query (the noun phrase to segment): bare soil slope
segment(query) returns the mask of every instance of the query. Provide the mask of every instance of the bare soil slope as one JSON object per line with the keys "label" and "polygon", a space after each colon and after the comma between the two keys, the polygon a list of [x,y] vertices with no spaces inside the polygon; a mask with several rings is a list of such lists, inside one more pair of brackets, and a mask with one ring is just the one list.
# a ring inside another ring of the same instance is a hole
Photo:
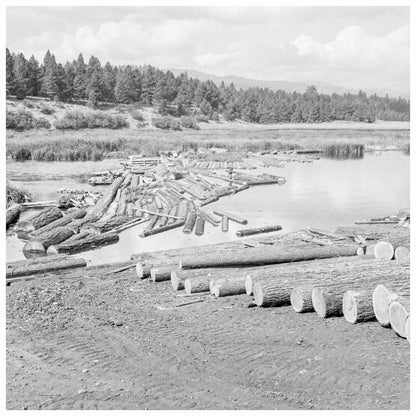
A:
{"label": "bare soil slope", "polygon": [[248,307],[251,301],[246,295],[216,299],[202,295],[203,302],[181,307],[174,306],[194,298],[176,298],[169,282],[155,283],[134,280],[134,271],[130,270],[104,278],[86,276],[69,280],[55,278],[15,284],[7,288],[7,409],[409,409],[409,343],[374,322],[351,326],[342,318],[322,320],[315,314],[295,314],[290,307],[266,308]]}

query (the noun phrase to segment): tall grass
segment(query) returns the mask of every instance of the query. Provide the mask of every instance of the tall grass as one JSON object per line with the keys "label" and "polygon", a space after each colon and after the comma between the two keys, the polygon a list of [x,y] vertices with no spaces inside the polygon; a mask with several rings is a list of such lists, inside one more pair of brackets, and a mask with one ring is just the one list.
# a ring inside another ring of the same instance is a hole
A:
{"label": "tall grass", "polygon": [[15,203],[20,203],[30,201],[32,198],[31,194],[26,190],[22,188],[17,188],[16,186],[12,185],[7,181],[6,186],[6,209],[10,206]]}
{"label": "tall grass", "polygon": [[128,123],[124,116],[118,115],[114,115],[101,111],[85,111],[73,110],[71,111],[66,111],[62,118],[55,122],[55,127],[58,129],[72,129],[72,130],[101,128],[118,129],[128,127]]}
{"label": "tall grass", "polygon": [[364,157],[365,146],[363,144],[351,143],[339,142],[341,143],[334,143],[326,145],[324,149],[324,153],[329,157],[337,159],[356,159]]}

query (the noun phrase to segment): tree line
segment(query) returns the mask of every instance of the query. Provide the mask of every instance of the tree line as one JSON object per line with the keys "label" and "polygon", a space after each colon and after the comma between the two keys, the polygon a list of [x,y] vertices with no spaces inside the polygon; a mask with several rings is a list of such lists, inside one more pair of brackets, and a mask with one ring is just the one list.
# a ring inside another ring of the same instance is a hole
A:
{"label": "tree line", "polygon": [[241,119],[245,121],[257,123],[276,123],[280,122],[311,123],[338,120],[373,122],[377,119],[402,121],[410,119],[410,101],[402,98],[381,97],[374,94],[370,96],[361,91],[357,94],[320,94],[314,86],[309,86],[304,93],[279,90],[275,91],[265,88],[237,89],[233,83],[216,85],[212,80],[202,81],[188,77],[185,71],[176,77],[170,70],[164,71],[149,65],[138,66],[126,65],[116,66],[106,62],[103,67],[98,58],[92,55],[86,64],[82,54],[78,55],[77,59],[63,64],[57,62],[54,56],[48,49],[41,64],[33,55],[28,59],[21,53],[11,53],[6,47],[6,94],[22,99],[28,96],[34,96],[63,101],[86,101],[92,106],[105,102],[126,104],[135,103],[156,107],[160,114],[183,115],[201,113],[214,120],[218,120],[220,113],[227,120]]}

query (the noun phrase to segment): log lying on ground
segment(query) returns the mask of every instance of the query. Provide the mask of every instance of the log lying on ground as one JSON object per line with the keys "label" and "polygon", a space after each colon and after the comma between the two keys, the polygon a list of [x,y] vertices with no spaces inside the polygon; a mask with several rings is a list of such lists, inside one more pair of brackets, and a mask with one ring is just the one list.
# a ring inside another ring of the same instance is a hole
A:
{"label": "log lying on ground", "polygon": [[[401,247],[405,248],[409,248],[410,240],[410,234],[406,234],[406,235],[394,237],[389,238],[388,241],[380,241],[375,245],[374,252],[375,257],[378,258],[390,260],[394,258],[395,254],[395,249]],[[403,249],[398,251],[398,255],[401,257]]]}
{"label": "log lying on ground", "polygon": [[112,233],[104,233],[99,235],[94,235],[88,236],[80,240],[66,242],[56,245],[51,245],[47,250],[47,254],[66,253],[73,253],[81,251],[91,250],[102,246],[116,243],[120,240],[118,234]]}
{"label": "log lying on ground", "polygon": [[38,213],[32,216],[26,220],[18,222],[16,225],[16,230],[23,231],[21,232],[29,233],[42,227],[62,217],[63,215],[60,209],[54,206],[43,209],[43,210]]}
{"label": "log lying on ground", "polygon": [[401,337],[406,338],[406,322],[410,314],[410,292],[407,298],[402,297],[398,300],[392,301],[389,307],[389,317],[391,328]]}
{"label": "log lying on ground", "polygon": [[184,287],[186,295],[187,294],[195,293],[208,292],[210,289],[210,278],[209,274],[204,276],[198,277],[190,279],[186,279],[184,282]]}
{"label": "log lying on ground", "polygon": [[52,222],[47,225],[36,230],[31,233],[29,238],[34,239],[38,236],[55,229],[59,227],[65,226],[69,224],[74,220],[83,218],[87,215],[87,211],[83,209],[76,209],[70,212],[69,212],[62,217]]}
{"label": "log lying on ground", "polygon": [[14,203],[16,204],[11,205],[6,211],[6,229],[8,229],[11,224],[18,220],[19,217],[21,212],[22,208],[20,204]]}
{"label": "log lying on ground", "polygon": [[44,233],[27,242],[23,248],[23,253],[45,253],[49,246],[58,244],[70,238],[74,233],[72,229],[68,227],[62,226],[51,230]]}
{"label": "log lying on ground", "polygon": [[195,235],[200,236],[202,236],[204,233],[205,221],[203,218],[199,217],[198,217],[196,221],[195,228]]}
{"label": "log lying on ground", "polygon": [[201,255],[197,257],[186,257],[181,259],[179,263],[179,267],[184,269],[218,267],[230,267],[253,266],[267,264],[273,264],[334,257],[349,256],[356,255],[356,246],[337,246],[314,247],[306,247],[300,251],[298,247],[289,247],[285,248],[279,247],[271,247],[267,248],[259,247],[225,251],[219,255],[217,253]]}
{"label": "log lying on ground", "polygon": [[245,284],[245,280],[244,276],[232,279],[226,279],[218,280],[214,281],[214,284],[212,288],[211,293],[213,293],[215,297],[219,297],[232,296],[237,295],[246,294]]}
{"label": "log lying on ground", "polygon": [[[177,267],[177,265],[176,265],[170,264],[172,265],[168,265],[153,267],[150,270],[150,280],[154,282],[169,281],[171,278],[171,274]],[[136,274],[137,272],[137,265],[136,267]]]}
{"label": "log lying on ground", "polygon": [[370,272],[364,270],[357,272],[352,276],[348,275],[336,282],[332,282],[327,285],[318,285],[312,288],[312,302],[315,310],[319,317],[326,318],[332,316],[341,316],[343,308],[343,298],[346,291],[351,290],[369,290],[373,289],[379,284],[391,281],[403,279],[410,276],[409,263],[405,264],[398,264],[393,267],[388,266],[384,269],[373,268]]}
{"label": "log lying on ground", "polygon": [[234,214],[221,210],[216,209],[216,210],[213,211],[216,215],[228,217],[230,220],[241,224],[245,225],[249,222],[247,220]]}
{"label": "log lying on ground", "polygon": [[395,248],[394,254],[394,258],[399,260],[408,259],[410,255],[410,248],[407,246],[399,246]]}
{"label": "log lying on ground", "polygon": [[369,289],[361,290],[349,290],[345,292],[342,301],[342,312],[347,322],[354,323],[352,324],[374,320],[375,320],[375,316],[372,303],[372,297],[374,288]]}
{"label": "log lying on ground", "polygon": [[410,290],[410,281],[409,276],[405,276],[402,278],[393,280],[389,283],[377,285],[374,290],[372,300],[374,313],[377,320],[383,327],[390,327],[390,322],[388,309],[391,302],[399,299],[402,294],[406,297]]}
{"label": "log lying on ground", "polygon": [[331,286],[334,284],[340,285],[347,281],[360,281],[359,276],[391,274],[408,273],[409,269],[408,265],[402,267],[392,266],[390,262],[358,257],[358,260],[344,265],[340,262],[327,268],[308,269],[308,265],[297,271],[287,267],[286,271],[282,268],[281,272],[273,278],[265,279],[256,279],[253,288],[255,303],[259,306],[280,306],[288,304],[293,300],[294,296],[292,292],[295,287],[303,286],[306,290],[300,293],[302,296],[302,302],[298,301],[294,308],[304,312],[312,310],[307,308],[308,304],[310,307],[312,290],[315,285],[320,285]]}
{"label": "log lying on ground", "polygon": [[265,233],[282,230],[282,226],[278,225],[270,225],[272,226],[267,226],[250,229],[240,230],[239,229],[236,233],[237,237],[242,237],[256,234]]}
{"label": "log lying on ground", "polygon": [[24,262],[8,263],[6,269],[6,279],[22,276],[28,276],[43,273],[86,266],[86,261],[83,259],[70,256],[46,256],[32,260],[28,260]]}

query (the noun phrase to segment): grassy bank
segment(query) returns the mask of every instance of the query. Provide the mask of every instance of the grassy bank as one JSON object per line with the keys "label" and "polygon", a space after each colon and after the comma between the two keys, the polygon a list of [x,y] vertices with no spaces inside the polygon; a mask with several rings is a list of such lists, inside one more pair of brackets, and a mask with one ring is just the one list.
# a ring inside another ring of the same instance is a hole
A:
{"label": "grassy bank", "polygon": [[276,150],[309,149],[327,151],[332,154],[350,152],[361,152],[362,146],[368,149],[381,149],[395,146],[401,149],[406,149],[409,145],[409,131],[395,131],[331,130],[288,130],[266,131],[225,130],[171,131],[158,131],[154,130],[144,131],[98,129],[90,130],[86,129],[77,131],[49,131],[33,130],[22,132],[7,132],[7,140],[6,151],[7,157],[19,160],[42,160],[46,161],[61,160],[99,160],[110,157],[125,157],[131,154],[141,153],[150,156],[157,155],[159,151],[197,149],[197,148],[224,147],[233,151],[251,152]]}
{"label": "grassy bank", "polygon": [[19,203],[26,202],[32,200],[31,195],[27,190],[20,188],[18,188],[12,185],[8,182],[7,181],[6,188],[6,208],[10,206],[15,203]]}

